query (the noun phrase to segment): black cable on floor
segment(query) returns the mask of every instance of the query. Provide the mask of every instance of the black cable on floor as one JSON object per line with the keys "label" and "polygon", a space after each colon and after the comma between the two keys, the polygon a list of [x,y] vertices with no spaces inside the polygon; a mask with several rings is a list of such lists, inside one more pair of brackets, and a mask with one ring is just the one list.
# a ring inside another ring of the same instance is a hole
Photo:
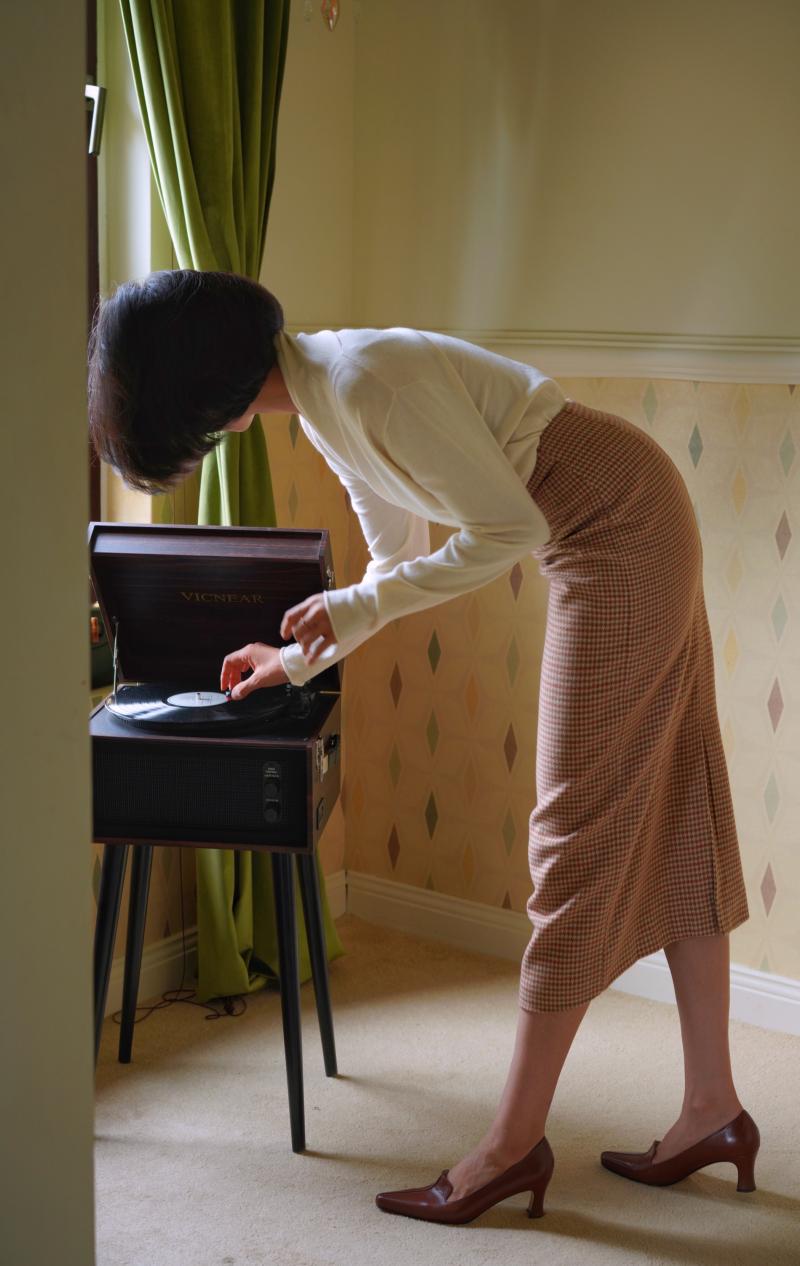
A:
{"label": "black cable on floor", "polygon": [[[182,949],[182,970],[180,983],[177,988],[165,991],[156,1003],[136,1007],[136,1012],[144,1012],[134,1018],[134,1025],[144,1021],[154,1012],[167,1008],[176,1003],[183,1003],[204,1009],[207,1013],[204,1019],[213,1020],[228,1017],[238,1017],[247,1010],[247,999],[241,995],[227,996],[221,999],[221,1008],[196,1000],[196,990],[184,988],[187,969],[187,955],[182,860],[182,850],[178,848]],[[121,1022],[121,1009],[112,1014],[111,1018],[118,1026]]]}

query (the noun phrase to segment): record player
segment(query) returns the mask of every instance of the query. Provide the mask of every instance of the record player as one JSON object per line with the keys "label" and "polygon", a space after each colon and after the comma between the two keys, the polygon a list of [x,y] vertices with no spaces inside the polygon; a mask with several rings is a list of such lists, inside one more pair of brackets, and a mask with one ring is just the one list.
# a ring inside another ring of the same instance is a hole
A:
{"label": "record player", "polygon": [[254,640],[281,646],[280,623],[286,609],[335,583],[328,532],[323,530],[94,523],[89,526],[91,574],[104,622],[113,646],[114,688],[91,715],[94,783],[94,839],[105,842],[138,839],[206,846],[312,852],[340,792],[340,664],[330,665],[303,687],[286,683],[257,690],[238,702],[220,693],[220,668],[226,654]]}
{"label": "record player", "polygon": [[94,949],[95,1048],[98,1052],[128,852],[133,847],[119,1048],[120,1062],[130,1062],[153,849],[157,845],[243,849],[271,854],[280,973],[280,990],[293,1151],[305,1148],[299,985],[293,870],[297,867],[326,1073],[335,1077],[337,1066],[315,845],[340,793],[341,678],[338,664],[328,666],[302,688],[286,683],[257,690],[238,702],[220,693],[220,670],[225,655],[253,641],[281,645],[280,623],[285,610],[335,582],[327,530],[97,523],[89,525],[91,574],[104,625],[113,641],[114,685],[110,695],[90,713],[93,772],[94,839],[105,844],[98,899]]}

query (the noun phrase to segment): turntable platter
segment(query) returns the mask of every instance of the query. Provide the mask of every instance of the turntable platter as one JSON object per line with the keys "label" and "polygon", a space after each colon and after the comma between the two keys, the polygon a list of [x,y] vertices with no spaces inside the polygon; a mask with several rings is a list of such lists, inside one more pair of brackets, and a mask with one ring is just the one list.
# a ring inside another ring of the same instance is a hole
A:
{"label": "turntable platter", "polygon": [[105,707],[114,716],[126,723],[163,732],[210,733],[249,728],[286,715],[298,715],[298,709],[309,704],[295,697],[298,693],[290,687],[269,687],[257,690],[243,700],[233,700],[218,691],[204,689],[187,692],[185,685],[173,683],[133,683],[119,686],[105,701]]}

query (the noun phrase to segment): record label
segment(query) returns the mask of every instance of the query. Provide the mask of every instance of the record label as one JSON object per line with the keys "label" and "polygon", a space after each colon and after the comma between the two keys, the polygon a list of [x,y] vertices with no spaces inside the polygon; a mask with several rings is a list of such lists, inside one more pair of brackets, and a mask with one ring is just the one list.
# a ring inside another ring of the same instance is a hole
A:
{"label": "record label", "polygon": [[227,704],[229,700],[228,696],[221,692],[205,691],[195,691],[191,692],[182,692],[168,696],[165,702],[174,707],[181,707],[185,708],[194,707],[203,708]]}

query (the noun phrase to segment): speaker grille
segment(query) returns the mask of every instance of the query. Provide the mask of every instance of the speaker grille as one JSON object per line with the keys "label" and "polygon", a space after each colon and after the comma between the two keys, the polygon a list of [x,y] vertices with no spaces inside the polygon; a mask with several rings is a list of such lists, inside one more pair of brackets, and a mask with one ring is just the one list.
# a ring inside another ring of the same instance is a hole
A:
{"label": "speaker grille", "polygon": [[[269,750],[238,749],[210,750],[183,744],[175,746],[137,742],[93,742],[95,833],[99,836],[175,839],[198,842],[273,844],[304,847],[307,842],[305,771],[305,751],[281,752],[279,759]],[[273,778],[276,764],[280,767],[283,812],[281,821],[268,823],[264,811],[264,782],[267,769]]]}

